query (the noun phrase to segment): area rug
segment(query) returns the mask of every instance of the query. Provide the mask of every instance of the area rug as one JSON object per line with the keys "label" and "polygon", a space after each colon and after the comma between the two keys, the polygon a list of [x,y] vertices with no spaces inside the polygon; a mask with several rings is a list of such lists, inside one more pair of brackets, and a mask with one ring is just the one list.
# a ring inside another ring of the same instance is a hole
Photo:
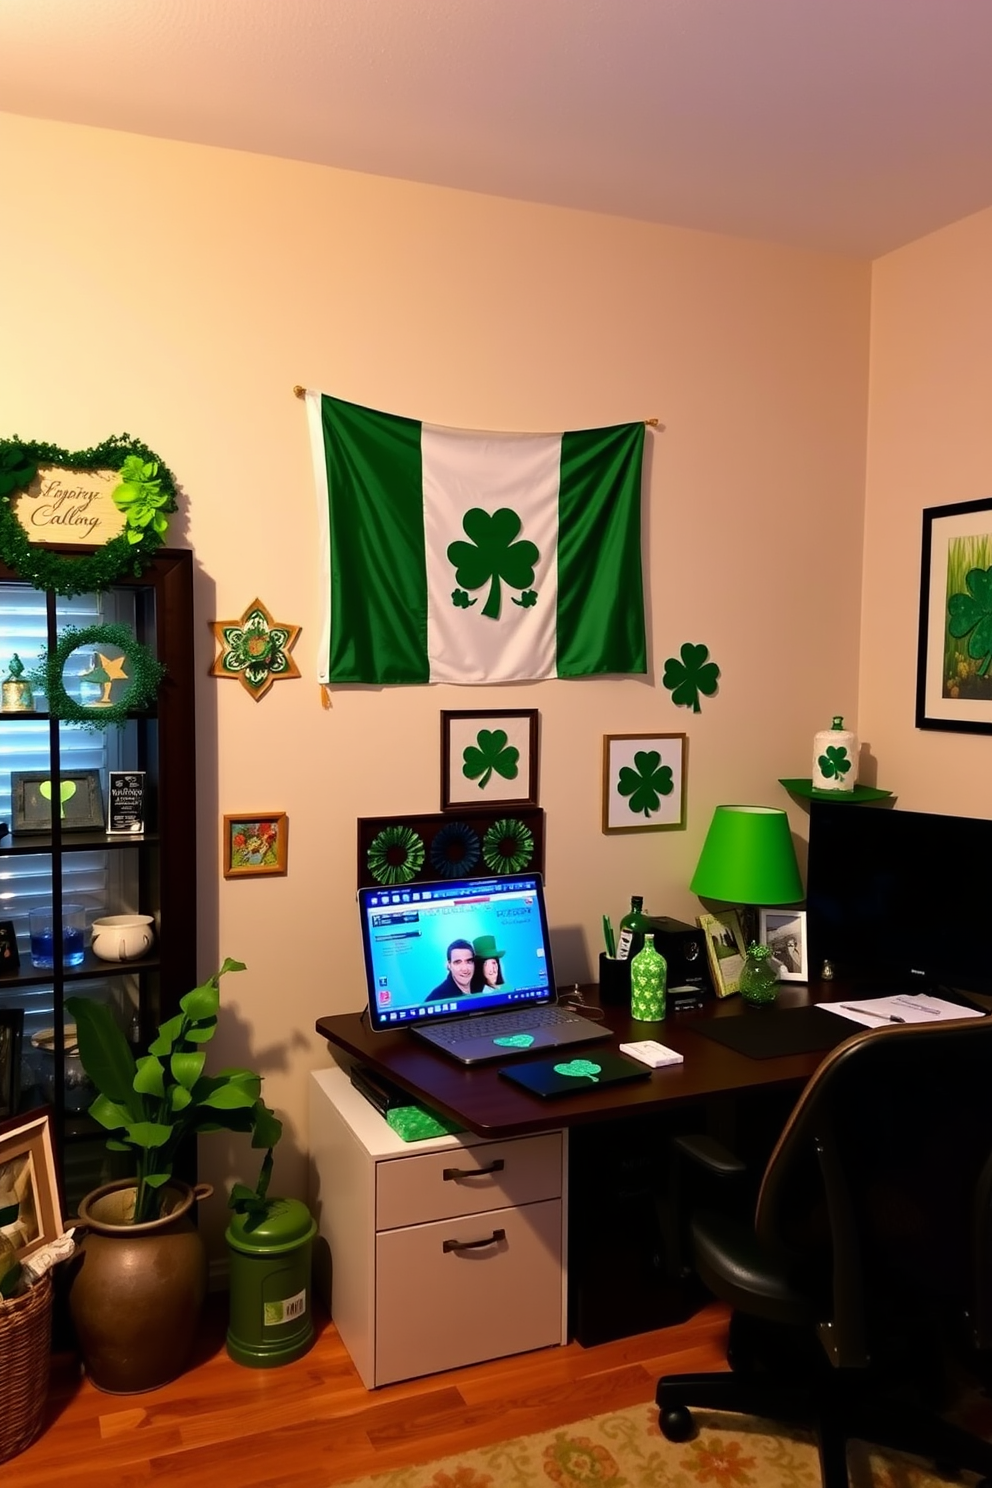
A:
{"label": "area rug", "polygon": [[[820,1476],[816,1447],[811,1436],[798,1431],[785,1433],[768,1422],[706,1412],[694,1412],[697,1434],[689,1443],[671,1444],[660,1434],[655,1406],[642,1405],[584,1420],[559,1430],[532,1435],[437,1460],[421,1466],[397,1469],[352,1481],[346,1488],[819,1488]],[[956,1480],[938,1476],[915,1460],[852,1443],[849,1460],[852,1488],[940,1488]]]}

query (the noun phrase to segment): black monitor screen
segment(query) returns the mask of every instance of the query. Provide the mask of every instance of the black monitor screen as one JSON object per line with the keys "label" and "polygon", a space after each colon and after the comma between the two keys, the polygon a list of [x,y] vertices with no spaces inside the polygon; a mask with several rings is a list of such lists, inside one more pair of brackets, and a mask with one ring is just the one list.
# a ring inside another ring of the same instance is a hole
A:
{"label": "black monitor screen", "polygon": [[807,901],[810,976],[820,977],[824,960],[831,961],[837,976],[887,988],[951,989],[992,995],[992,820],[919,813],[881,807],[813,801],[811,808]]}

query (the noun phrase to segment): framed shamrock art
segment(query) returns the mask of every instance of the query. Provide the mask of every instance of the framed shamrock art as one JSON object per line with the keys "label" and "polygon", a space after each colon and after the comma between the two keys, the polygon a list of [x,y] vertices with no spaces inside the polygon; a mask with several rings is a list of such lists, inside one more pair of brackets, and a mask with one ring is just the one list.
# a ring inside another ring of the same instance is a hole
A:
{"label": "framed shamrock art", "polygon": [[629,734],[604,736],[603,833],[621,833],[649,830],[678,830],[686,827],[686,776],[687,736],[681,734]]}
{"label": "framed shamrock art", "polygon": [[490,805],[534,806],[538,805],[538,710],[500,710],[480,711],[457,710],[441,712],[441,810],[462,812],[467,808]]}
{"label": "framed shamrock art", "polygon": [[992,499],[983,499],[923,510],[922,566],[917,675],[916,728],[992,734]]}

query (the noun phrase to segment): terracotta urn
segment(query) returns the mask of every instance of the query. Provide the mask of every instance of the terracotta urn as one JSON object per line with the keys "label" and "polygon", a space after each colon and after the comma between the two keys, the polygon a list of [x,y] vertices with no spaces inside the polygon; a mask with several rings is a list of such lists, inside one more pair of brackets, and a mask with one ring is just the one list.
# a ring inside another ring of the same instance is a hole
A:
{"label": "terracotta urn", "polygon": [[157,1388],[179,1375],[186,1366],[197,1332],[206,1291],[207,1269],[205,1247],[193,1220],[193,1205],[213,1192],[208,1184],[193,1187],[174,1179],[163,1186],[164,1216],[138,1225],[128,1221],[134,1211],[136,1188],[133,1180],[122,1180],[97,1188],[80,1203],[79,1221],[85,1232],[71,1278],[69,1307],[86,1373],[96,1387],[110,1393],[138,1393]]}

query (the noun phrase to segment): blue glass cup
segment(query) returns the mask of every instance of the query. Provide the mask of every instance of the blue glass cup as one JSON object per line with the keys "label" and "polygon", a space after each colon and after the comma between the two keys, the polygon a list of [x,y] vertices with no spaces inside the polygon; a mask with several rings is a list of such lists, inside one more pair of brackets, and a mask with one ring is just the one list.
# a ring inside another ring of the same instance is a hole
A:
{"label": "blue glass cup", "polygon": [[61,921],[56,925],[51,907],[32,909],[29,914],[31,964],[37,969],[54,969],[56,946],[60,943],[62,967],[74,967],[83,963],[85,948],[85,906],[65,903],[62,907]]}

